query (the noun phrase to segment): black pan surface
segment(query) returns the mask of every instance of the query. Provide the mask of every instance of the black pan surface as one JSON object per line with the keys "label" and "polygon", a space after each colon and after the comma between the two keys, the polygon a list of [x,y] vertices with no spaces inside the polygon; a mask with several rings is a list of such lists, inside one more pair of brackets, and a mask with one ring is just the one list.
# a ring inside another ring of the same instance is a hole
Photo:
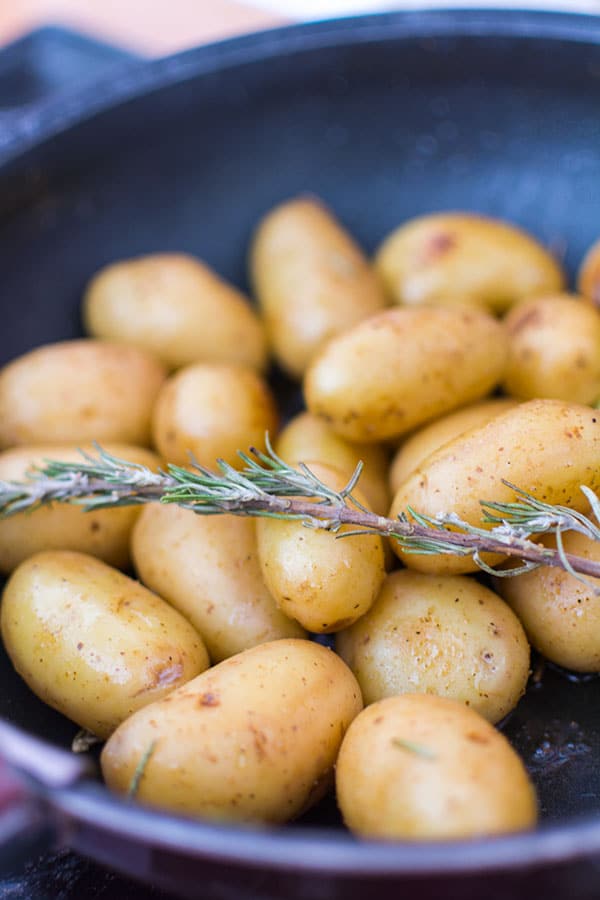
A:
{"label": "black pan surface", "polygon": [[[287,28],[192,51],[169,59],[121,66],[111,78],[86,87],[59,102],[47,101],[12,120],[0,139],[0,363],[38,344],[80,335],[79,302],[86,279],[100,266],[116,259],[158,250],[181,250],[196,253],[227,277],[246,289],[245,255],[252,226],[269,207],[299,191],[320,195],[369,251],[401,220],[436,209],[468,209],[506,218],[529,229],[564,258],[571,277],[589,245],[600,236],[600,18],[512,12],[433,12],[377,16]],[[533,888],[552,890],[551,896],[594,897],[600,893],[600,722],[600,685],[596,678],[575,680],[547,666],[504,728],[524,757],[540,790],[543,822],[536,834],[450,846],[382,845],[355,842],[339,827],[334,807],[325,805],[305,821],[279,831],[227,829],[172,819],[118,802],[92,783],[50,793],[47,803],[70,822],[69,843],[104,862],[193,896],[220,897],[262,897],[358,897],[375,888],[382,897],[418,889],[423,896],[473,897],[528,896]],[[0,715],[39,736],[68,748],[75,728],[33,697],[1,657]],[[300,403],[297,389],[279,380],[285,408],[290,413]]]}

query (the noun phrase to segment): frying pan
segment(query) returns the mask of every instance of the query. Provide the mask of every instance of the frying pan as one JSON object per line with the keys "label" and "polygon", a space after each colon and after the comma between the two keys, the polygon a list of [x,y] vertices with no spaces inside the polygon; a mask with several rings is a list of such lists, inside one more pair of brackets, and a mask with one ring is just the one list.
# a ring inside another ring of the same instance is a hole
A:
{"label": "frying pan", "polygon": [[[369,251],[402,219],[433,210],[467,208],[518,222],[563,256],[571,276],[588,246],[600,233],[600,19],[573,15],[486,11],[429,11],[366,17],[293,27],[245,37],[152,62],[118,61],[106,77],[62,85],[58,97],[24,97],[25,107],[0,111],[0,362],[36,345],[79,335],[78,301],[89,274],[114,259],[163,249],[194,252],[242,287],[246,287],[245,254],[252,226],[271,205],[302,191],[320,195]],[[341,828],[332,801],[286,829],[225,827],[167,816],[109,796],[84,762],[67,752],[75,727],[36,699],[0,657],[0,753],[6,761],[0,772],[0,836],[6,855],[32,839],[66,845],[116,869],[193,898],[363,898],[370,892],[386,897],[524,898],[546,890],[552,898],[591,898],[600,895],[600,686],[595,678],[577,680],[547,666],[503,728],[526,761],[541,794],[542,824],[534,833],[452,844],[390,844],[356,841]],[[280,379],[279,390],[288,413],[298,404],[298,390]],[[24,83],[35,89],[35,70]]]}

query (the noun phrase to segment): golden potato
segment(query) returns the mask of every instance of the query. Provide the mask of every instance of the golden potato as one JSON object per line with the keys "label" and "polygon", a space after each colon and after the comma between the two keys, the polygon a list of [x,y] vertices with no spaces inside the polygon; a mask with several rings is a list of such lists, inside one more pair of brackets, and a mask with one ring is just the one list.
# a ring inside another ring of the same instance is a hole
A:
{"label": "golden potato", "polygon": [[166,461],[184,466],[190,464],[190,452],[200,464],[208,468],[215,468],[217,458],[221,458],[238,469],[243,465],[236,451],[248,451],[250,447],[265,449],[265,432],[274,437],[277,427],[277,415],[274,398],[265,381],[251,369],[241,366],[199,363],[180,370],[166,381],[158,396],[153,415],[153,427],[154,443]]}
{"label": "golden potato", "polygon": [[398,449],[393,459],[389,473],[390,486],[392,495],[396,493],[401,485],[418,466],[432,453],[461,434],[490,421],[498,415],[518,405],[516,400],[498,397],[472,404],[437,419],[408,436]]}
{"label": "golden potato", "polygon": [[498,313],[504,311],[523,298],[560,291],[565,287],[565,276],[559,264],[549,252],[530,235],[515,226],[499,220],[462,212],[451,212],[426,215],[409,221],[399,227],[386,238],[376,254],[375,267],[388,294],[394,302],[409,306],[434,305],[466,305]]}
{"label": "golden potato", "polygon": [[152,407],[166,374],[162,365],[151,355],[139,349],[118,344],[90,339],[80,339],[41,346],[8,363],[0,372],[0,450],[17,445],[42,443],[108,441],[142,445],[149,444]]}
{"label": "golden potato", "polygon": [[433,576],[416,573],[405,569],[388,576],[377,599],[369,611],[351,627],[336,636],[336,649],[356,676],[366,705],[393,695],[417,692],[445,696],[465,704],[493,723],[498,722],[513,709],[524,692],[529,674],[529,647],[523,628],[508,606],[493,592],[467,576]]}
{"label": "golden potato", "polygon": [[562,294],[531,299],[514,306],[504,321],[509,335],[509,356],[502,387],[506,393],[523,400],[546,397],[593,405],[600,396],[600,312],[571,294]]}
{"label": "golden potato", "polygon": [[[367,611],[375,599],[385,575],[383,545],[381,537],[360,535],[338,539],[334,533],[307,528],[299,521],[264,518],[257,520],[258,553],[262,572],[266,584],[280,609],[310,631],[320,633],[334,632],[348,626]],[[341,490],[347,480],[336,470],[319,463],[311,464],[311,472],[335,490]],[[356,490],[357,499],[367,505],[366,499]],[[352,530],[349,526],[342,526],[339,533]]]}
{"label": "golden potato", "polygon": [[106,739],[119,724],[137,710],[166,695],[208,667],[208,655],[197,632],[176,610],[135,581],[91,556],[65,551],[37,553],[21,564],[10,577],[3,593],[0,622],[3,642],[15,668],[31,689],[45,702],[102,739]]}
{"label": "golden potato", "polygon": [[346,824],[355,834],[369,838],[405,840],[448,840],[500,834],[534,827],[538,815],[534,788],[521,761],[504,736],[477,713],[454,701],[429,695],[412,694],[387,698],[366,708],[353,722],[344,738],[336,767],[337,799]]}
{"label": "golden potato", "polygon": [[310,197],[299,197],[282,204],[270,212],[257,227],[250,253],[250,273],[256,296],[264,316],[268,334],[276,357],[282,368],[294,377],[300,378],[317,350],[329,339],[378,311],[386,305],[384,294],[364,254],[321,202]]}
{"label": "golden potato", "polygon": [[319,799],[330,784],[334,764],[344,732],[362,707],[360,689],[348,668],[332,651],[306,640],[281,640],[260,645],[224,661],[166,698],[135,714],[116,731],[103,750],[101,761],[104,776],[109,788],[119,793],[127,793],[140,760],[147,758],[136,796],[143,803],[189,815],[246,822],[282,822],[295,817]]}
{"label": "golden potato", "polygon": [[[597,592],[600,585],[600,579],[587,578],[585,583],[560,568],[542,567],[522,575],[495,579],[495,588],[510,605],[521,621],[533,646],[553,663],[578,672],[600,672],[600,600]],[[566,552],[600,562],[600,545],[579,533],[569,532],[563,535],[563,545]],[[555,539],[544,539],[546,545],[556,547]]]}
{"label": "golden potato", "polygon": [[384,516],[389,508],[389,494],[387,486],[387,453],[382,447],[375,444],[353,444],[338,436],[324,420],[315,416],[308,412],[302,412],[293,418],[281,432],[275,444],[275,450],[279,456],[291,465],[296,465],[300,462],[308,463],[316,461],[331,465],[350,477],[361,460],[364,464],[359,483],[373,511]]}
{"label": "golden potato", "polygon": [[[81,507],[65,503],[53,504],[0,519],[0,572],[7,574],[28,557],[43,550],[70,550],[90,554],[117,568],[125,568],[130,562],[129,545],[130,534],[142,508],[134,506],[85,512]],[[47,460],[82,461],[80,449],[72,445],[45,445],[21,446],[0,452],[0,481],[24,481],[28,469]],[[103,449],[118,458],[141,464],[155,470],[159,467],[159,458],[147,449],[124,444],[103,444]],[[84,446],[82,450],[91,451],[91,446]]]}
{"label": "golden potato", "polygon": [[304,637],[305,633],[298,623],[284,615],[277,607],[262,578],[257,552],[255,520],[226,515],[205,517],[179,507],[154,504],[144,509],[135,527],[132,539],[132,553],[137,572],[144,583],[182,613],[201,634],[213,662],[217,662],[260,643],[286,637]]}
{"label": "golden potato", "polygon": [[597,306],[600,306],[600,239],[589,250],[583,261],[578,274],[578,292]]}
{"label": "golden potato", "polygon": [[332,340],[314,361],[306,374],[304,387],[307,406],[313,414],[324,418],[339,435],[351,441],[376,441],[400,436],[431,419],[486,396],[503,376],[508,348],[504,327],[486,313],[477,310],[433,308],[405,309],[386,310]]}
{"label": "golden potato", "polygon": [[[600,488],[600,412],[588,407],[557,400],[541,399],[521,404],[489,422],[460,436],[430,456],[402,485],[393,500],[390,516],[394,517],[410,506],[417,512],[434,517],[440,513],[455,513],[463,520],[481,527],[488,527],[482,521],[480,501],[515,502],[515,492],[504,479],[549,504],[559,504],[583,511],[588,507],[580,486],[585,485],[596,491]],[[471,558],[440,555],[405,554],[394,540],[391,546],[410,568],[434,574],[457,574],[478,570]],[[503,558],[484,553],[483,558],[491,565]]]}
{"label": "golden potato", "polygon": [[199,361],[237,363],[263,370],[267,362],[266,339],[262,323],[242,293],[222,279],[205,264],[191,256],[178,253],[158,253],[114,263],[100,270],[89,283],[83,299],[83,318],[86,331],[94,337],[123,342],[150,351],[168,367],[177,368]]}

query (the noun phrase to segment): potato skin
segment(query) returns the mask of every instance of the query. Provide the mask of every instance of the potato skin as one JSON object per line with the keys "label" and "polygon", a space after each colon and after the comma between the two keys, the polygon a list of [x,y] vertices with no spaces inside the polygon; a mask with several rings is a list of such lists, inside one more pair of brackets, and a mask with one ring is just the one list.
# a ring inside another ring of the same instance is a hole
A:
{"label": "potato skin", "polygon": [[514,307],[504,321],[509,335],[509,353],[506,371],[502,386],[506,393],[521,400],[548,397],[592,405],[600,396],[600,312],[573,295],[562,294],[535,298],[521,303]]}
{"label": "potato skin", "polygon": [[248,451],[250,447],[265,448],[265,433],[275,436],[278,420],[274,398],[265,381],[251,369],[241,366],[199,363],[183,368],[167,379],[158,396],[153,413],[153,429],[154,443],[166,461],[184,466],[190,465],[190,454],[202,465],[214,469],[219,457],[237,468],[244,466],[236,451]]}
{"label": "potato skin", "polygon": [[592,302],[595,306],[600,307],[600,239],[591,246],[585,257],[579,270],[577,283],[579,292],[583,297]]}
{"label": "potato skin", "polygon": [[344,738],[336,767],[336,783],[338,803],[346,823],[353,832],[363,837],[390,840],[448,840],[500,834],[534,827],[538,815],[535,792],[523,764],[504,736],[477,713],[452,700],[430,695],[413,694],[388,698],[369,706],[355,719]]}
{"label": "potato skin", "polygon": [[304,637],[305,633],[298,623],[284,615],[277,607],[262,578],[258,558],[255,520],[225,515],[204,517],[172,505],[152,504],[143,510],[132,535],[132,553],[137,572],[145,585],[157,593],[184,615],[202,636],[213,662],[218,662],[257,644],[288,637]]}
{"label": "potato skin", "polygon": [[407,437],[398,449],[392,461],[389,473],[390,490],[393,496],[401,485],[422,463],[429,455],[464,432],[487,423],[497,416],[515,407],[519,401],[498,397],[476,403],[455,411],[435,420]]}
{"label": "potato skin", "polygon": [[476,310],[432,308],[410,309],[404,308],[384,311],[334,339],[326,346],[307,371],[304,387],[306,403],[310,412],[325,419],[337,433],[348,440],[369,442],[398,437],[429,420],[483,397],[490,392],[503,376],[508,349],[508,340],[503,326],[486,313]]}
{"label": "potato skin", "polygon": [[263,314],[274,353],[281,367],[293,377],[300,378],[317,350],[329,339],[383,308],[386,304],[385,296],[371,267],[361,250],[321,202],[311,197],[298,197],[275,207],[258,225],[250,251],[250,274],[256,296]]}
{"label": "potato skin", "polygon": [[160,598],[120,572],[87,555],[62,550],[35,554],[19,566],[8,581],[3,594],[0,619],[3,642],[15,668],[34,693],[52,707],[104,740],[119,724],[138,709],[164,696],[208,667],[208,655],[199,636],[188,622]]}
{"label": "potato skin", "polygon": [[360,460],[364,464],[359,484],[373,511],[380,515],[386,515],[390,500],[387,485],[387,454],[383,448],[375,444],[353,444],[338,436],[324,420],[305,411],[294,417],[282,430],[275,444],[276,453],[289,464],[296,465],[300,462],[308,463],[318,461],[332,466],[351,477]]}
{"label": "potato skin", "polygon": [[150,441],[150,424],[152,407],[166,374],[164,367],[152,355],[133,347],[90,339],[81,339],[45,345],[29,352],[8,363],[0,372],[0,449],[25,444],[71,442],[111,441],[146,446]]}
{"label": "potato skin", "polygon": [[[542,567],[531,572],[508,578],[495,578],[495,588],[510,605],[520,620],[533,646],[550,661],[571,670],[579,672],[600,672],[600,608],[598,595],[593,592],[600,587],[600,580],[586,576],[587,584],[560,569],[553,567]],[[563,544],[566,552],[600,562],[600,546],[585,536],[574,532],[563,534]],[[544,542],[547,546],[556,547],[555,539],[545,538]]]}
{"label": "potato skin", "polygon": [[117,730],[103,750],[101,761],[103,774],[110,789],[125,794],[142,756],[153,746],[136,795],[140,802],[189,815],[245,822],[283,822],[295,817],[319,799],[330,783],[333,767],[344,732],[362,707],[360,689],[348,668],[332,651],[308,641],[291,639],[266,643],[224,661],[166,698],[135,714]]}
{"label": "potato skin", "polygon": [[524,692],[529,674],[529,646],[520,622],[498,595],[467,576],[431,576],[400,569],[388,576],[376,601],[366,615],[336,637],[336,649],[356,676],[366,705],[392,695],[419,692],[448,697],[469,706],[493,724],[498,722],[513,709]]}
{"label": "potato skin", "polygon": [[427,215],[410,220],[391,233],[376,253],[375,267],[388,294],[396,303],[409,306],[434,305],[465,305],[501,314],[522,298],[564,290],[565,277],[561,267],[551,254],[531,236],[515,226],[499,220],[464,212],[452,212]]}
{"label": "potato skin", "polygon": [[[307,630],[318,633],[331,633],[347,627],[367,611],[375,599],[385,576],[383,543],[380,537],[361,535],[338,539],[334,533],[306,528],[302,523],[271,518],[260,518],[256,522],[259,559],[264,580],[280,609],[287,615],[297,620]],[[340,472],[319,463],[313,463],[310,470],[333,489],[341,490],[347,481]],[[366,505],[366,498],[357,490],[354,495]],[[342,526],[338,534],[352,530],[352,526]]]}
{"label": "potato skin", "polygon": [[[117,568],[126,568],[130,562],[129,541],[133,527],[142,509],[134,506],[86,512],[75,505],[56,503],[34,510],[0,519],[0,572],[7,574],[28,557],[43,550],[70,550],[92,555]],[[25,445],[0,452],[0,480],[22,481],[31,466],[40,464],[45,460],[82,461],[79,445]],[[159,458],[149,450],[131,445],[106,443],[102,448],[118,458],[142,464],[154,470],[159,468]],[[85,445],[80,449],[92,451],[94,447]]]}
{"label": "potato skin", "polygon": [[243,294],[194,257],[177,253],[158,253],[114,263],[101,269],[91,280],[85,292],[82,312],[86,331],[94,337],[127,343],[151,352],[169,368],[178,368],[198,361],[238,363],[263,371],[267,361],[266,338],[263,325]]}
{"label": "potato skin", "polygon": [[[592,408],[557,400],[541,399],[521,404],[485,425],[463,434],[430,456],[401,486],[393,501],[389,516],[394,517],[410,506],[419,513],[435,516],[442,512],[455,512],[460,518],[480,527],[488,527],[482,521],[481,501],[514,502],[516,494],[503,480],[504,479],[547,503],[565,505],[584,512],[588,504],[579,486],[586,485],[596,492],[600,487],[600,413]],[[409,568],[434,574],[457,574],[478,570],[471,558],[436,555],[404,554],[392,539],[391,546]],[[501,557],[484,553],[484,558],[490,565],[500,561]]]}

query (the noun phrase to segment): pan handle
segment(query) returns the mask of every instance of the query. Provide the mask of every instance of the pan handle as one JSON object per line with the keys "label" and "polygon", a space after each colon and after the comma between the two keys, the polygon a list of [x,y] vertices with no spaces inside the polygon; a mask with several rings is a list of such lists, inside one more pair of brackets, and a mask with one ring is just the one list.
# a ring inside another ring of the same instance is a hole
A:
{"label": "pan handle", "polygon": [[0,874],[9,872],[20,866],[25,859],[60,841],[62,836],[62,827],[46,798],[52,790],[72,785],[91,774],[93,767],[88,758],[63,751],[30,736],[4,721],[0,721]]}

